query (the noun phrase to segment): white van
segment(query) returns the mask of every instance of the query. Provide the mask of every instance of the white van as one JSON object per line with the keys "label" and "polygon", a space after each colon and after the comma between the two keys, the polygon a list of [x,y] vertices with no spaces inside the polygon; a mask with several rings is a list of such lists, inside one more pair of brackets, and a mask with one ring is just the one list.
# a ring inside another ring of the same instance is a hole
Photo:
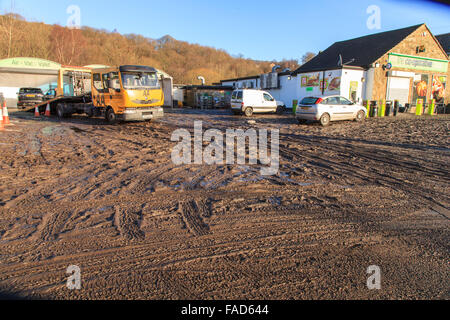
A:
{"label": "white van", "polygon": [[238,114],[244,113],[247,117],[251,117],[255,113],[281,113],[285,111],[285,108],[283,103],[274,99],[270,93],[264,91],[253,89],[239,89],[241,90],[236,90],[232,93],[231,106],[233,113]]}

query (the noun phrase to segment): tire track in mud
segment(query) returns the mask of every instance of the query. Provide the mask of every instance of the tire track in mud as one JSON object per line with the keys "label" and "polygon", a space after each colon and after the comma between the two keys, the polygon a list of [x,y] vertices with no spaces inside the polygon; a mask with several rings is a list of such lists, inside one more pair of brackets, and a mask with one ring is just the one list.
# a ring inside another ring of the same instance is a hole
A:
{"label": "tire track in mud", "polygon": [[[308,137],[300,137],[302,142],[306,145],[322,150],[324,155],[328,154],[330,151],[336,153],[334,160],[318,155],[309,155],[310,151],[302,152],[301,150],[289,148],[289,144],[284,143],[280,150],[282,155],[294,158],[306,159],[310,165],[329,174],[336,174],[344,178],[350,177],[374,183],[391,188],[402,190],[409,194],[415,195],[428,201],[430,199],[426,195],[434,191],[423,186],[419,186],[415,183],[405,181],[405,177],[397,175],[411,175],[411,172],[426,174],[430,179],[435,180],[439,177],[437,181],[448,180],[449,172],[444,169],[427,168],[419,163],[425,159],[414,159],[417,161],[414,166],[410,161],[404,162],[405,156],[393,153],[387,150],[375,150],[359,145],[355,146],[346,144],[327,144],[326,147]],[[383,166],[388,166],[386,172],[379,172],[380,164]],[[371,167],[374,169],[368,171],[367,169],[373,161],[378,164]],[[366,167],[361,167],[361,161],[365,161]],[[284,141],[295,142],[290,137]],[[338,161],[338,159],[344,157],[346,161]]]}
{"label": "tire track in mud", "polygon": [[48,241],[57,240],[59,236],[64,229],[68,220],[69,220],[72,214],[70,211],[58,211],[60,212],[55,212],[45,215],[34,237],[35,240],[40,242],[44,241]]}
{"label": "tire track in mud", "polygon": [[179,205],[182,218],[183,221],[189,231],[196,236],[202,236],[210,234],[210,229],[209,225],[203,220],[211,216],[211,209],[208,203],[203,201],[198,201],[192,200],[190,201],[181,202]]}
{"label": "tire track in mud", "polygon": [[142,211],[134,210],[132,208],[126,209],[116,205],[115,210],[114,223],[121,236],[122,237],[127,240],[141,240],[145,239],[145,234],[140,228],[142,220]]}

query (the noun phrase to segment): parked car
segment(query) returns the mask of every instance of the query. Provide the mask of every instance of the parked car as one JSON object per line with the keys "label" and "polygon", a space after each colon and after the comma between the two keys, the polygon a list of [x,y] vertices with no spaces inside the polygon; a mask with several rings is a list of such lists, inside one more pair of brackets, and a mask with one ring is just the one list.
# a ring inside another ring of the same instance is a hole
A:
{"label": "parked car", "polygon": [[56,96],[56,91],[55,89],[51,89],[47,91],[44,95],[43,100],[46,101],[54,99]]}
{"label": "parked car", "polygon": [[325,97],[306,97],[301,101],[296,110],[296,117],[300,124],[306,123],[308,120],[315,121],[319,121],[324,126],[329,125],[331,121],[348,120],[355,120],[359,122],[364,121],[367,115],[367,111],[365,107],[354,103],[344,97],[338,96],[327,96]]}
{"label": "parked car", "polygon": [[38,88],[21,88],[18,93],[18,101],[17,105],[18,109],[24,109],[27,107],[33,106],[35,105],[43,102],[44,95],[42,90]]}
{"label": "parked car", "polygon": [[236,114],[244,114],[248,117],[252,116],[255,113],[269,113],[284,112],[285,108],[284,103],[280,101],[276,101],[271,94],[265,91],[258,90],[254,89],[242,89],[236,90],[232,93],[231,105],[232,111]]}

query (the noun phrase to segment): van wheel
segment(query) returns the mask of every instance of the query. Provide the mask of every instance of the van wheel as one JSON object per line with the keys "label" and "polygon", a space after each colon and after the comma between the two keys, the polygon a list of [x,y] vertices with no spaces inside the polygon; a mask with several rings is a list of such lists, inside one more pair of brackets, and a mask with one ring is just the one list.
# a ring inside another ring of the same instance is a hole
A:
{"label": "van wheel", "polygon": [[112,108],[108,108],[106,114],[106,120],[108,123],[113,124],[117,122],[117,117]]}
{"label": "van wheel", "polygon": [[324,127],[329,125],[331,120],[330,115],[326,113],[323,115],[322,116],[320,120],[321,125],[324,126]]}
{"label": "van wheel", "polygon": [[276,113],[279,115],[281,115],[285,113],[286,111],[286,107],[284,106],[278,106],[277,109]]}
{"label": "van wheel", "polygon": [[358,122],[363,122],[365,119],[366,115],[364,111],[359,111],[357,114],[356,119],[354,119]]}
{"label": "van wheel", "polygon": [[245,116],[247,117],[251,117],[253,114],[253,109],[249,107],[250,108],[246,108],[245,111]]}

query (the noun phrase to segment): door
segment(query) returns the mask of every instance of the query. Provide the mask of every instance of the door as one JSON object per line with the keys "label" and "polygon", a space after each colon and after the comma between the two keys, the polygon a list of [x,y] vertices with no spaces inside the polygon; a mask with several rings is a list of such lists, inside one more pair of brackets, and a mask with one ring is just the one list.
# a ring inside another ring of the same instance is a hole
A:
{"label": "door", "polygon": [[354,105],[351,101],[343,97],[339,97],[340,107],[340,116],[342,120],[352,120],[355,118]]}
{"label": "door", "polygon": [[118,113],[118,109],[124,107],[122,104],[122,98],[120,82],[119,76],[118,72],[112,72],[108,74],[106,74],[106,79],[107,79],[106,83],[108,90],[106,94],[105,95],[105,104],[112,107],[116,113]]}
{"label": "door", "polygon": [[269,94],[267,93],[263,93],[263,100],[264,108],[264,112],[276,112],[276,110],[277,108],[275,99]]}
{"label": "door", "polygon": [[404,105],[409,102],[410,86],[410,82],[411,82],[410,78],[394,77],[390,77],[389,80],[388,95],[387,100],[389,101],[393,101],[397,100],[401,103],[400,104]]}
{"label": "door", "polygon": [[325,100],[322,104],[322,105],[326,105],[328,110],[327,111],[330,115],[332,121],[339,120],[342,118],[342,113],[340,101],[338,97],[330,97]]}

